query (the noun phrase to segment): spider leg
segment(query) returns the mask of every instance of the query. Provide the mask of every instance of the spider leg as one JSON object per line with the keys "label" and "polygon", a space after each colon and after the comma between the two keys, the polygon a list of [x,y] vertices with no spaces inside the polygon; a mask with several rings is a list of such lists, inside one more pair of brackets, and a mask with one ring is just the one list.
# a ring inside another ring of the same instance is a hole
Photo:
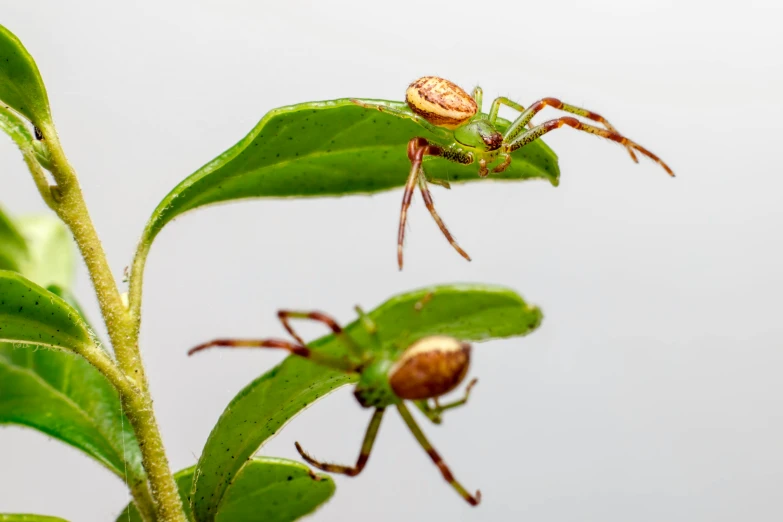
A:
{"label": "spider leg", "polygon": [[295,443],[296,448],[304,460],[313,466],[321,470],[328,472],[344,474],[350,476],[356,476],[363,470],[369,458],[385,409],[383,408],[377,408],[374,413],[366,432],[356,464],[353,466],[347,466],[321,462],[314,459],[303,450],[298,442]]}
{"label": "spider leg", "polygon": [[417,424],[404,404],[400,403],[397,407],[403,419],[413,434],[416,439],[437,466],[446,481],[470,504],[474,506],[478,505],[481,499],[481,495],[480,490],[476,492],[475,496],[470,494],[455,478],[444,461],[427,439]]}
{"label": "spider leg", "polygon": [[503,148],[505,152],[512,152],[539,138],[545,134],[564,125],[617,142],[638,152],[659,164],[670,176],[674,177],[674,174],[670,167],[656,155],[645,148],[618,133],[581,122],[573,117],[566,116],[547,121],[528,130],[521,134],[511,142],[504,145]]}
{"label": "spider leg", "polygon": [[[507,130],[504,138],[508,141],[512,141],[523,131],[524,125],[517,125],[517,122],[524,119],[525,123],[529,123],[533,116],[548,106],[557,109],[562,110],[569,113],[578,115],[603,124],[607,130],[617,134],[620,134],[612,124],[602,116],[594,112],[579,107],[564,103],[557,98],[547,97],[535,102],[524,112],[520,116]],[[633,161],[638,163],[638,159],[632,147],[626,145],[626,147]]]}
{"label": "spider leg", "polygon": [[357,304],[354,308],[359,317],[359,320],[365,330],[370,336],[375,349],[380,351],[382,344],[378,332],[378,327],[375,321]]}
{"label": "spider leg", "polygon": [[430,192],[427,186],[427,182],[421,169],[418,178],[418,183],[425,205],[443,234],[455,250],[463,257],[467,260],[471,261],[470,257],[458,244],[447,228],[445,224],[437,212]]}
{"label": "spider leg", "polygon": [[447,410],[463,406],[467,403],[472,389],[478,381],[475,377],[468,384],[462,398],[445,404],[439,404],[436,398],[434,401],[435,405],[431,406],[428,400],[423,400],[415,401],[416,406],[426,415],[429,420],[435,424],[440,424],[442,421],[442,413]]}
{"label": "spider leg", "polygon": [[511,155],[504,153],[499,154],[504,158],[503,161],[492,169],[492,173],[500,173],[505,171],[511,163],[512,159]]}
{"label": "spider leg", "polygon": [[495,124],[497,120],[499,109],[501,105],[505,105],[514,109],[521,113],[525,111],[525,108],[520,104],[508,98],[504,97],[498,97],[493,101],[489,115],[489,119],[490,123]]}
{"label": "spider leg", "polygon": [[483,91],[480,86],[476,86],[472,93],[472,97],[477,105],[478,113],[482,113],[483,95]]}
{"label": "spider leg", "polygon": [[[404,189],[399,222],[398,233],[397,256],[399,269],[402,270],[403,264],[403,247],[407,217],[407,213],[410,206],[424,150],[427,146],[423,146],[416,149],[415,157],[411,159],[411,169]],[[415,138],[409,142],[408,150],[410,158],[412,144],[418,139]],[[427,142],[422,137],[422,141]]]}
{"label": "spider leg", "polygon": [[316,311],[312,311],[308,312],[304,311],[280,310],[277,313],[279,319],[288,333],[297,341],[302,345],[307,345],[289,323],[289,319],[295,318],[313,320],[324,324],[331,329],[334,334],[350,349],[352,353],[360,358],[364,356],[364,352],[360,346],[343,330],[336,320],[326,314]]}
{"label": "spider leg", "polygon": [[[466,165],[472,164],[474,160],[472,153],[466,152],[456,145],[446,148],[433,144],[421,136],[409,140],[407,151],[408,157],[411,162],[411,168],[404,191],[400,215],[400,221],[398,231],[398,264],[401,271],[403,264],[403,246],[407,216],[416,182],[422,177],[426,183],[426,177],[422,169],[422,162],[425,155],[441,157],[449,161]],[[470,260],[469,256],[458,246],[435,211],[432,205],[432,197],[428,190],[421,190],[428,208],[444,234],[457,251],[467,259]]]}
{"label": "spider leg", "polygon": [[353,373],[358,371],[358,366],[350,361],[340,357],[334,356],[311,350],[302,344],[298,344],[287,341],[275,339],[227,339],[217,339],[197,346],[188,351],[188,355],[192,355],[203,350],[214,347],[239,348],[273,348],[286,350],[295,355],[312,361],[317,364],[340,371]]}
{"label": "spider leg", "polygon": [[351,99],[350,101],[356,105],[369,109],[374,109],[386,113],[392,114],[398,117],[412,120],[437,136],[448,138],[453,135],[446,129],[434,125],[419,115],[407,110],[384,103],[372,100]]}

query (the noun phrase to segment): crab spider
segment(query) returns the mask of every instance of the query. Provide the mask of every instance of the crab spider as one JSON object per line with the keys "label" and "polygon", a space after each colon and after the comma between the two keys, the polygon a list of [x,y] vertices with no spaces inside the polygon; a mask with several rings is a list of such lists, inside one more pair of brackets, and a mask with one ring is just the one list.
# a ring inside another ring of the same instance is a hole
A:
{"label": "crab spider", "polygon": [[[472,380],[468,385],[463,398],[447,404],[440,404],[436,399],[453,390],[462,382],[468,371],[471,352],[471,344],[448,336],[434,335],[422,338],[411,344],[405,350],[392,353],[376,349],[380,346],[376,326],[370,317],[357,307],[363,327],[370,333],[374,347],[362,347],[331,317],[320,312],[307,312],[284,310],[278,311],[278,318],[295,342],[278,339],[217,339],[197,346],[188,351],[189,355],[213,347],[242,348],[272,348],[281,349],[325,367],[344,372],[357,374],[359,378],[354,391],[355,398],[364,408],[375,408],[364,438],[358,459],[352,467],[322,462],[311,457],[296,441],[296,449],[305,461],[323,471],[355,476],[363,470],[368,460],[386,408],[395,407],[414,436],[439,469],[445,480],[471,505],[479,505],[481,493],[471,494],[457,481],[440,455],[430,443],[410,413],[404,401],[412,401],[433,423],[440,424],[443,412],[464,405],[476,380]],[[348,349],[348,356],[340,357],[310,349],[290,325],[290,319],[306,319],[324,323]]]}
{"label": "crab spider", "polygon": [[[433,143],[423,137],[415,137],[407,144],[411,168],[404,191],[399,221],[397,254],[399,269],[403,267],[403,246],[407,213],[414,190],[418,185],[427,208],[443,234],[455,250],[470,262],[470,257],[457,243],[436,211],[422,166],[423,156],[434,156],[465,165],[478,163],[480,177],[505,171],[512,162],[511,153],[553,130],[566,126],[623,144],[633,160],[638,163],[637,152],[655,161],[673,178],[674,173],[659,157],[640,145],[623,136],[601,115],[563,102],[551,97],[540,99],[527,108],[505,97],[498,97],[493,101],[488,115],[482,113],[482,89],[476,86],[471,95],[455,84],[442,78],[427,76],[412,82],[406,92],[406,102],[411,112],[380,103],[356,99],[351,101],[355,104],[413,120],[436,136],[442,143]],[[600,123],[603,127],[584,123],[572,116],[564,116],[527,128],[532,118],[547,106]],[[503,134],[495,127],[501,104],[521,112]]]}

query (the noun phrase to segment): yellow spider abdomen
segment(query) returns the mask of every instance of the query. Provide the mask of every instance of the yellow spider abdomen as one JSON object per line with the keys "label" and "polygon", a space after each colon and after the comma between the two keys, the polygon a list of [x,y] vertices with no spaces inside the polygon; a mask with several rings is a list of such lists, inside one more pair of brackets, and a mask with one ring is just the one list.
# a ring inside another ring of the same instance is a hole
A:
{"label": "yellow spider abdomen", "polygon": [[450,129],[454,129],[470,120],[477,112],[478,108],[474,99],[459,86],[445,79],[432,76],[425,76],[411,83],[406,92],[406,101],[411,110],[425,119],[432,124]]}

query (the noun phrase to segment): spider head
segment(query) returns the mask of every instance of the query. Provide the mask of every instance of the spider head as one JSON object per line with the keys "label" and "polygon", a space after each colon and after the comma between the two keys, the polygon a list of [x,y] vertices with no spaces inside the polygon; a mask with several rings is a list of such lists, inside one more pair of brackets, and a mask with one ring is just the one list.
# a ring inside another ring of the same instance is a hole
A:
{"label": "spider head", "polygon": [[484,151],[494,151],[499,149],[503,143],[503,136],[488,120],[481,118],[477,118],[465,125],[456,129],[454,135],[456,141],[463,145]]}
{"label": "spider head", "polygon": [[471,344],[446,336],[430,336],[417,341],[405,350],[399,359],[388,369],[388,382],[395,395],[404,400],[417,400],[437,397],[446,393],[457,387],[467,374],[470,358]]}

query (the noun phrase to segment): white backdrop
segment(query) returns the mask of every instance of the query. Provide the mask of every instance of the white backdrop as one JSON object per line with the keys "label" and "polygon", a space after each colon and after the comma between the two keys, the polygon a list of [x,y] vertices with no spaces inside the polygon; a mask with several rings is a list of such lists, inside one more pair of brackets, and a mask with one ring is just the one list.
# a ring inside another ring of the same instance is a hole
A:
{"label": "white backdrop", "polygon": [[[23,40],[43,74],[62,141],[81,177],[84,193],[118,279],[129,262],[142,227],[155,205],[177,182],[244,136],[267,110],[285,104],[350,96],[401,99],[409,81],[424,74],[444,75],[468,89],[480,81],[487,99],[504,94],[524,104],[551,95],[604,114],[627,135],[661,155],[679,174],[674,181],[650,161],[634,165],[622,148],[567,128],[546,139],[561,157],[562,183],[556,190],[544,182],[505,185],[481,183],[434,191],[440,212],[474,260],[468,265],[443,239],[419,200],[413,204],[404,273],[395,269],[395,241],[401,191],[376,196],[300,201],[250,201],[215,207],[182,217],[164,230],[151,251],[146,280],[142,346],[166,446],[175,469],[192,465],[224,406],[245,384],[283,358],[280,353],[216,353],[188,359],[186,348],[216,336],[269,336],[283,333],[273,314],[278,307],[321,308],[348,322],[355,303],[371,308],[393,294],[436,282],[475,281],[511,285],[547,314],[542,328],[530,337],[486,344],[476,350],[471,374],[481,378],[470,405],[425,430],[465,486],[484,492],[483,505],[471,509],[449,488],[395,413],[386,418],[368,468],[356,479],[337,478],[338,492],[313,520],[618,521],[775,521],[783,519],[783,419],[781,277],[783,93],[783,9],[778,2],[571,1],[521,2],[267,2],[240,0],[133,2],[4,0],[0,20]],[[122,484],[82,454],[31,430],[4,427],[0,432],[0,511],[42,512],[80,521],[110,521],[128,499]],[[296,458],[294,439],[321,458],[348,463],[354,460],[369,416],[344,388],[304,413],[262,450],[264,454]],[[13,213],[39,212],[44,208],[13,144],[0,139],[0,202]],[[80,267],[78,292],[95,323],[99,317],[86,272]]]}

